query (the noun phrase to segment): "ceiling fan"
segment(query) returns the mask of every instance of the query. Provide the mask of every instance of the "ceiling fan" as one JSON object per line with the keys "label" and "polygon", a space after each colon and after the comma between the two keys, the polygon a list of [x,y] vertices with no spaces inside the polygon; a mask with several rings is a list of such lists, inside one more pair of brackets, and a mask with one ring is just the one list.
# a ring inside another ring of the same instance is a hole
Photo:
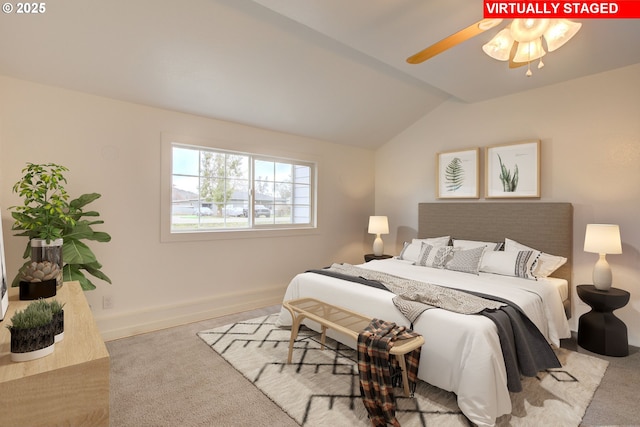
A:
{"label": "ceiling fan", "polygon": [[[541,59],[547,53],[555,50],[562,46],[578,32],[582,24],[573,22],[566,19],[515,19],[487,43],[483,47],[483,51],[492,58],[502,61],[509,61],[509,68],[515,68],[529,64],[526,76],[531,76],[530,62],[540,58],[539,69],[544,65]],[[463,42],[499,25],[504,20],[500,19],[483,19],[407,58],[407,62],[411,64],[419,64]],[[548,50],[544,50],[543,39]]]}

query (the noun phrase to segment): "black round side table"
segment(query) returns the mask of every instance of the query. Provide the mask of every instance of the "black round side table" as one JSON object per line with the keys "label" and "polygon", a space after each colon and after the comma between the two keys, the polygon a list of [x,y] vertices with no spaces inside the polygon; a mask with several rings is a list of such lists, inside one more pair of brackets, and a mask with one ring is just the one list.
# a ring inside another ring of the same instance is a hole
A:
{"label": "black round side table", "polygon": [[380,255],[369,254],[365,254],[364,256],[365,262],[368,262],[374,260],[378,260],[391,258],[394,256],[386,254]]}
{"label": "black round side table", "polygon": [[623,321],[618,318],[613,314],[614,310],[624,307],[629,302],[630,296],[629,292],[615,288],[611,288],[607,291],[599,290],[592,285],[577,285],[577,293],[581,300],[588,304],[593,309],[579,318],[578,333],[578,345],[590,351],[603,355],[620,357],[629,355],[627,329]]}

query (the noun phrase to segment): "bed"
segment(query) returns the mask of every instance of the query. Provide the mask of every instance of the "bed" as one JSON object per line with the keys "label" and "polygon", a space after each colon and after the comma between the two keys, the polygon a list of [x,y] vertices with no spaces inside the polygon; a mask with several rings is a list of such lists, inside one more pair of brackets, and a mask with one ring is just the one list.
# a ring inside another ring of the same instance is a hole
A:
{"label": "bed", "polygon": [[[543,255],[567,260],[548,277],[533,279],[481,271],[477,274],[419,265],[415,265],[414,256],[407,256],[411,247],[403,250],[403,259],[374,260],[356,267],[404,277],[412,280],[500,296],[517,304],[552,345],[558,346],[560,339],[571,336],[567,320],[571,305],[570,296],[573,209],[570,203],[510,202],[478,203],[421,203],[418,207],[419,215],[417,240],[411,240],[413,250],[418,243],[424,249],[423,241],[433,243],[437,238],[450,236],[454,242],[510,242],[508,250],[533,248],[539,251],[537,258]],[[498,417],[512,412],[505,365],[496,325],[486,317],[460,314],[438,308],[425,311],[413,323],[413,329],[424,336],[418,377],[434,386],[456,393],[459,407],[470,421],[479,426],[492,426]],[[412,326],[393,303],[394,294],[385,290],[306,271],[293,277],[283,299],[312,297],[368,315],[407,326]],[[282,309],[278,321],[279,326],[291,326],[290,312]],[[356,343],[338,335],[332,337],[354,348]],[[307,326],[317,330],[318,326],[308,321]],[[486,259],[497,255],[491,252]]]}

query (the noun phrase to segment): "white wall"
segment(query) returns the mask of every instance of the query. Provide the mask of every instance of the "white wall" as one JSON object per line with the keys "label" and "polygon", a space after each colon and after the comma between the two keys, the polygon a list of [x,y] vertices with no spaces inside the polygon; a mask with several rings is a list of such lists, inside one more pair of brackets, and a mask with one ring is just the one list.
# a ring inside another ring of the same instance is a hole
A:
{"label": "white wall", "polygon": [[[22,202],[11,190],[26,162],[55,162],[69,167],[67,190],[74,196],[87,192],[100,192],[103,197],[91,206],[102,214],[105,224],[98,229],[112,234],[112,242],[91,245],[114,284],[110,285],[96,279],[98,289],[86,293],[101,331],[108,339],[219,315],[279,303],[290,278],[306,269],[325,266],[333,261],[359,262],[372,243],[366,231],[368,216],[374,212],[374,152],[241,125],[127,103],[0,76],[0,202],[5,240],[8,275],[14,278],[27,240],[13,236],[8,207]],[[222,139],[227,143],[237,141],[243,148],[262,153],[314,159],[318,162],[319,178],[318,232],[309,236],[223,240],[203,242],[160,243],[160,194],[161,136],[164,132],[206,139]],[[103,296],[112,296],[114,308],[105,310],[102,306]]]}
{"label": "white wall", "polygon": [[541,139],[541,201],[572,202],[574,209],[573,306],[572,329],[576,330],[578,317],[589,309],[575,294],[575,284],[591,283],[591,272],[598,255],[582,252],[586,223],[614,223],[620,225],[624,254],[606,256],[612,267],[615,287],[631,292],[631,303],[615,313],[627,324],[630,344],[640,347],[640,64],[560,84],[471,105],[451,100],[424,117],[376,152],[376,214],[389,216],[391,234],[384,241],[398,253],[404,240],[415,237],[417,225],[417,203],[435,200],[435,158],[436,152],[535,139]]}
{"label": "white wall", "polygon": [[[26,162],[58,162],[70,168],[68,189],[73,195],[97,191],[104,196],[93,205],[107,223],[101,228],[114,236],[111,243],[92,245],[114,285],[97,281],[99,289],[86,293],[100,327],[107,339],[231,312],[278,303],[290,278],[300,271],[338,261],[358,263],[371,246],[371,236],[366,233],[367,217],[374,212],[374,154],[368,151],[241,125],[106,99],[0,76],[0,200],[9,276],[16,274],[26,240],[12,236],[10,215],[6,208],[21,201],[10,191]],[[545,88],[472,105],[450,100],[403,132],[375,153],[375,213],[389,215],[391,234],[384,238],[387,253],[398,252],[403,240],[414,236],[417,225],[417,203],[435,200],[435,154],[440,151],[539,138],[542,142],[542,201],[570,201],[574,206],[574,284],[588,283],[597,255],[582,252],[585,224],[595,222],[620,223],[624,254],[607,256],[614,273],[614,286],[631,291],[631,303],[615,313],[628,324],[630,344],[640,345],[640,185],[640,66],[637,65]],[[273,151],[316,157],[319,163],[319,233],[309,236],[184,243],[160,243],[160,144],[162,131],[198,138],[236,140],[261,152]],[[578,316],[589,308],[575,302],[572,326],[576,330]],[[115,308],[102,310],[102,297],[112,296]],[[573,302],[579,301],[573,288]]]}

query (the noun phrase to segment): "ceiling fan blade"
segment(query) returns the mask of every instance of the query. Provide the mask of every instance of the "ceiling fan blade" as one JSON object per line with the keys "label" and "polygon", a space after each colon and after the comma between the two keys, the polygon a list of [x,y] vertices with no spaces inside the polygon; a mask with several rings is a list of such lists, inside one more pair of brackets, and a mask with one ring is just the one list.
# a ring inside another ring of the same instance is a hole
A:
{"label": "ceiling fan blade", "polygon": [[471,25],[417,53],[406,59],[406,61],[411,64],[419,64],[434,56],[467,40],[489,29],[494,27],[500,23],[503,19],[484,19]]}

